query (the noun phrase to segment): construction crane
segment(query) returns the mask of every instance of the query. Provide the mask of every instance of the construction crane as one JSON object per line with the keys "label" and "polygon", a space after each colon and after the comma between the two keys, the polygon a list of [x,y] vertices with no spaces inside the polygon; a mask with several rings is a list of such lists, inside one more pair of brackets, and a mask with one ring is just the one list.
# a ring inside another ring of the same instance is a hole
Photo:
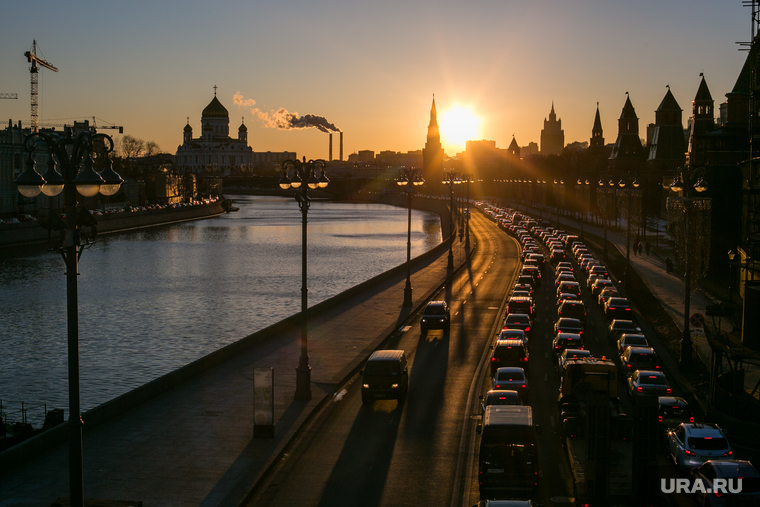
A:
{"label": "construction crane", "polygon": [[31,63],[30,71],[31,79],[31,128],[32,132],[37,132],[38,116],[38,65],[58,73],[58,69],[50,63],[43,59],[37,56],[37,47],[36,40],[33,40],[33,44],[32,51],[28,51],[24,53],[29,63]]}
{"label": "construction crane", "polygon": [[0,93],[0,99],[17,99],[18,97],[17,93]]}

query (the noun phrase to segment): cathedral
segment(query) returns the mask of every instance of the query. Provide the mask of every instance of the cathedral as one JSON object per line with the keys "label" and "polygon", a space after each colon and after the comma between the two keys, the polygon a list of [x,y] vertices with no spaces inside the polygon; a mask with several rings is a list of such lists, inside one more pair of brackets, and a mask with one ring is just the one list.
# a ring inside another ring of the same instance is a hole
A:
{"label": "cathedral", "polygon": [[184,129],[183,142],[177,149],[176,155],[177,165],[181,171],[196,174],[221,176],[240,175],[251,170],[254,162],[254,155],[252,149],[247,142],[247,127],[242,122],[238,129],[237,139],[229,136],[229,112],[216,97],[216,86],[214,97],[202,112],[201,117],[201,135],[193,139],[193,129],[188,122]]}

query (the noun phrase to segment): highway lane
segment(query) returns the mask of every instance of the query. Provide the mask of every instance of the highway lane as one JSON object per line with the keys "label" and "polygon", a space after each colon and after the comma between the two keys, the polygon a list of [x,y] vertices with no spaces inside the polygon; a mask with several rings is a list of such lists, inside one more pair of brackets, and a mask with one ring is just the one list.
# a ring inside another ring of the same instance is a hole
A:
{"label": "highway lane", "polygon": [[408,398],[402,406],[395,401],[377,401],[370,405],[361,405],[360,377],[355,377],[304,433],[295,448],[249,505],[318,505],[323,506],[450,505],[454,496],[461,499],[461,491],[454,491],[463,424],[467,421],[465,408],[475,371],[490,340],[495,319],[501,319],[500,308],[506,293],[513,283],[519,264],[517,243],[479,213],[473,212],[471,222],[471,240],[477,241],[477,248],[468,264],[436,298],[450,301],[452,321],[450,331],[430,331],[425,335],[420,334],[417,316],[388,348],[405,349],[410,363],[410,384]]}

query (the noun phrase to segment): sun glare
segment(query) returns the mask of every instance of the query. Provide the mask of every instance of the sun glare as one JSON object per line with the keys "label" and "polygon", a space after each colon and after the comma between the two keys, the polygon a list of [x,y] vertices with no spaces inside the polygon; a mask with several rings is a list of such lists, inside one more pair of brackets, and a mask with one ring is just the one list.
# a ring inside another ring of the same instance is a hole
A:
{"label": "sun glare", "polygon": [[469,107],[455,106],[448,110],[441,112],[438,120],[442,144],[449,151],[461,152],[465,149],[466,141],[479,139],[479,132],[480,120]]}

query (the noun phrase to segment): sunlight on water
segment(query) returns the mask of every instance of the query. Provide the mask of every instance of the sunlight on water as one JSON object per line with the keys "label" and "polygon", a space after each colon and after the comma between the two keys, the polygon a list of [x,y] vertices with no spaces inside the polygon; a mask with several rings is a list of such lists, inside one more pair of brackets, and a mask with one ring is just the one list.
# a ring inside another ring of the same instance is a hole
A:
{"label": "sunlight on water", "polygon": [[[82,409],[87,410],[299,311],[301,278],[301,214],[294,200],[275,197],[234,196],[240,211],[216,218],[103,237],[83,253],[80,263],[79,302]],[[59,253],[47,252],[20,258],[0,259],[0,357],[0,398],[6,406],[9,400],[46,404],[49,408],[67,408],[66,288],[64,263]],[[406,261],[407,209],[373,204],[348,204],[313,201],[308,216],[308,281],[310,306]],[[412,257],[425,252],[441,242],[440,221],[436,214],[412,211]]]}

